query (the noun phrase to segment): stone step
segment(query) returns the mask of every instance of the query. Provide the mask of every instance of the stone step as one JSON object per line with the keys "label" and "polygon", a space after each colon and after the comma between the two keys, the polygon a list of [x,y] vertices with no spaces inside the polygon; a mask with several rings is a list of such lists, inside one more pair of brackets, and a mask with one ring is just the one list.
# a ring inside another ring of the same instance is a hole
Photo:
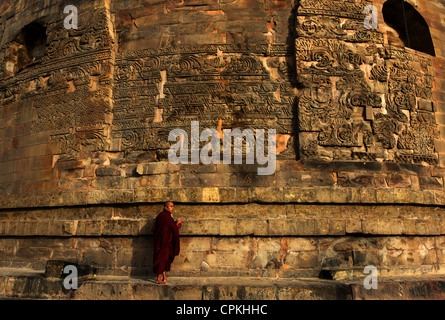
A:
{"label": "stone step", "polygon": [[77,289],[64,289],[64,279],[45,277],[44,273],[25,269],[16,269],[0,268],[0,299],[5,299],[88,300],[362,300],[383,299],[400,300],[410,299],[421,300],[440,300],[445,299],[445,277],[438,276],[434,277],[388,278],[378,278],[377,289],[365,289],[363,280],[347,281],[318,279],[314,278],[265,278],[243,277],[168,277],[168,285],[155,284],[154,277],[132,277],[98,276],[79,277],[77,284]]}

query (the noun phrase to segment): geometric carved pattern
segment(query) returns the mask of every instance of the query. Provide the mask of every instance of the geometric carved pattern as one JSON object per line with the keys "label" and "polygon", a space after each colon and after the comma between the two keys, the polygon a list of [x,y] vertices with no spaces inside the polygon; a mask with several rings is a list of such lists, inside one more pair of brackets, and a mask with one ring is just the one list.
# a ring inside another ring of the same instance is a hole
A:
{"label": "geometric carved pattern", "polygon": [[[114,148],[127,151],[155,150],[163,157],[171,144],[167,137],[171,129],[180,128],[190,133],[190,122],[198,119],[201,128],[233,128],[276,129],[278,134],[292,136],[282,157],[294,158],[296,153],[303,157],[337,160],[374,160],[437,163],[434,141],[438,135],[432,99],[433,76],[430,56],[410,50],[385,46],[382,32],[364,29],[364,7],[372,3],[366,0],[301,0],[297,7],[295,21],[295,47],[290,49],[288,44],[209,44],[159,48],[117,53],[113,38],[110,34],[107,11],[100,9],[85,15],[79,29],[66,30],[59,22],[47,25],[47,52],[38,65],[23,70],[0,83],[0,105],[10,105],[20,100],[37,114],[31,133],[49,132],[50,141],[62,142],[61,160],[78,158],[80,150],[110,150]],[[292,138],[299,139],[298,150],[292,150]],[[291,67],[290,60],[295,60],[296,65]],[[292,87],[296,80],[299,89]]]}
{"label": "geometric carved pattern", "polygon": [[92,150],[102,150],[105,146],[106,124],[107,114],[111,114],[112,56],[113,42],[108,29],[106,10],[99,9],[95,11],[83,13],[82,20],[89,23],[82,23],[78,29],[67,30],[60,21],[47,25],[47,49],[39,64],[31,68],[26,68],[19,73],[8,79],[2,81],[0,91],[8,93],[0,96],[0,104],[8,104],[15,97],[36,114],[36,120],[31,127],[31,134],[35,134],[48,131],[51,142],[61,142],[61,154],[58,161],[78,159],[80,150],[86,147]]}
{"label": "geometric carved pattern", "polygon": [[[168,133],[175,128],[182,128],[190,134],[190,123],[194,120],[199,121],[201,128],[218,128],[218,124],[222,124],[221,129],[232,128],[277,129],[277,133],[290,134],[292,130],[292,103],[295,95],[288,84],[287,65],[285,61],[286,46],[250,45],[227,45],[222,44],[175,48],[165,48],[157,50],[144,50],[120,55],[116,58],[114,95],[114,113],[112,131],[112,139],[120,139],[126,150],[167,150],[171,144],[168,140]],[[266,60],[260,57],[265,55],[274,55]]]}
{"label": "geometric carved pattern", "polygon": [[297,78],[304,88],[299,94],[298,109],[300,140],[300,150],[302,157],[351,160],[374,160],[437,163],[437,155],[434,149],[434,141],[438,136],[432,101],[432,60],[426,55],[409,50],[385,47],[382,34],[378,31],[365,29],[363,23],[366,16],[363,12],[365,6],[373,4],[369,1],[348,1],[302,0],[298,6],[296,28],[296,44]]}

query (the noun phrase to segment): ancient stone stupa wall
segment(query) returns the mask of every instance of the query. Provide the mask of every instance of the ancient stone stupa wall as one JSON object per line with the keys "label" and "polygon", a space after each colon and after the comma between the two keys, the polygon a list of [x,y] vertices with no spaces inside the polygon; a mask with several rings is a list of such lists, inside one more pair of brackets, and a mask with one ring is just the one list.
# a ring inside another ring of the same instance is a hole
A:
{"label": "ancient stone stupa wall", "polygon": [[[65,1],[5,1],[0,6],[0,267],[26,267],[42,270],[48,260],[63,260],[95,266],[100,274],[151,274],[151,223],[166,199],[176,202],[175,217],[184,217],[180,253],[171,272],[178,275],[318,276],[325,269],[337,278],[349,275],[362,275],[364,266],[375,265],[381,274],[444,273],[445,256],[444,179],[445,151],[445,46],[442,34],[445,30],[445,6],[441,0],[387,0],[244,0],[124,1],[116,0],[72,1],[70,11]],[[236,129],[251,130],[257,139],[237,147],[234,140],[225,145],[224,132]],[[268,154],[270,138],[276,138],[276,162],[263,160],[259,155]],[[181,162],[173,162],[172,146],[181,147]],[[258,153],[261,128],[264,133],[265,153]],[[229,150],[232,157],[223,161],[223,150]],[[248,156],[252,146],[256,153],[251,163]],[[241,163],[235,163],[235,152],[241,152]],[[209,151],[210,137],[216,142]],[[199,137],[206,128],[210,134]]]}

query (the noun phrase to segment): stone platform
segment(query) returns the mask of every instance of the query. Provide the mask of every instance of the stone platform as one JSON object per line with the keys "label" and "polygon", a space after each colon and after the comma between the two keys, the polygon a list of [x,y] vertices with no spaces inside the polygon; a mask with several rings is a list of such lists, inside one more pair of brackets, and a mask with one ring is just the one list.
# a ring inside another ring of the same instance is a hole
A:
{"label": "stone platform", "polygon": [[155,284],[154,277],[134,277],[98,276],[85,279],[79,279],[77,290],[67,290],[63,288],[63,280],[56,278],[48,278],[41,273],[27,269],[15,269],[0,268],[0,299],[88,300],[441,300],[445,299],[445,276],[404,278],[398,277],[379,277],[377,289],[364,289],[363,280],[347,281],[310,278],[265,278],[243,277],[168,277],[168,285]]}

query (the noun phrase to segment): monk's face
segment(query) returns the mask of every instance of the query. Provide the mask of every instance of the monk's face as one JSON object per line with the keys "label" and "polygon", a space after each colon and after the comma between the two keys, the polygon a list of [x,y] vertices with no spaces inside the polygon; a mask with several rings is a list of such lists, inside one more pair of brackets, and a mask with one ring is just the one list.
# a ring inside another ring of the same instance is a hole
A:
{"label": "monk's face", "polygon": [[174,208],[174,204],[170,202],[169,202],[165,208],[171,213],[173,212]]}

